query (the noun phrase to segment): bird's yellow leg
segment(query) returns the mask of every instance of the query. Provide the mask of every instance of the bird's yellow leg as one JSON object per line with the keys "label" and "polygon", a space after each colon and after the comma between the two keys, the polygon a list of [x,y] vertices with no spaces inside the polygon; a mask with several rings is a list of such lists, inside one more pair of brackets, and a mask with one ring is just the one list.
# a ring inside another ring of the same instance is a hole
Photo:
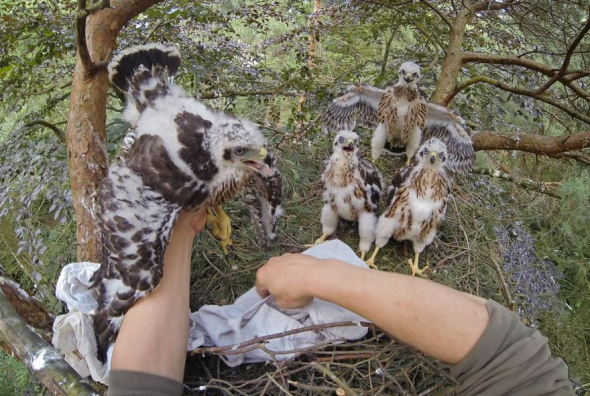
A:
{"label": "bird's yellow leg", "polygon": [[379,247],[375,247],[375,249],[373,253],[370,258],[366,261],[367,265],[372,268],[377,270],[378,268],[374,263],[376,255],[380,248]]}
{"label": "bird's yellow leg", "polygon": [[230,237],[231,233],[231,220],[220,205],[215,207],[215,211],[211,208],[207,208],[207,223],[212,225],[213,230],[212,231],[214,237],[218,239],[223,250],[225,254],[229,254],[228,246],[232,245],[233,242]]}
{"label": "bird's yellow leg", "polygon": [[426,271],[428,268],[428,266],[424,267],[423,269],[419,269],[418,265],[419,261],[419,253],[415,253],[415,257],[413,262],[412,259],[408,259],[408,262],[411,268],[412,274],[410,275],[414,276],[417,275],[421,276],[425,270]]}
{"label": "bird's yellow leg", "polygon": [[364,259],[366,252],[362,251],[361,252],[360,259],[364,261]]}
{"label": "bird's yellow leg", "polygon": [[316,246],[324,242],[326,239],[330,234],[324,233],[322,236],[317,239],[316,240],[313,244],[307,244],[303,246],[307,247],[311,247]]}
{"label": "bird's yellow leg", "polygon": [[410,164],[411,158],[408,157],[405,163],[405,166],[409,166]]}

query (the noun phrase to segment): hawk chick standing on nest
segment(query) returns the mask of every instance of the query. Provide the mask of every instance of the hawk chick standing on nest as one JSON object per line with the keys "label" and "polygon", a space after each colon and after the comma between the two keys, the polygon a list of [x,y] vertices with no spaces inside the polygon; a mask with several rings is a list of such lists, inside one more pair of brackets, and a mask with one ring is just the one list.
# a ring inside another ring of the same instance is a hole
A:
{"label": "hawk chick standing on nest", "polygon": [[399,81],[384,93],[379,104],[378,115],[379,124],[374,132],[371,144],[372,150],[372,156],[374,160],[380,157],[387,140],[394,146],[402,145],[406,147],[407,166],[420,145],[426,120],[426,104],[418,90],[418,83],[421,77],[419,66],[412,62],[404,62],[399,69]]}
{"label": "hawk chick standing on nest", "polygon": [[326,163],[326,167],[321,179],[324,186],[323,196],[324,206],[321,213],[321,219],[323,235],[315,241],[316,245],[323,242],[327,237],[335,232],[340,218],[350,221],[358,221],[360,241],[359,248],[362,259],[369,250],[374,240],[374,231],[377,218],[376,213],[382,192],[382,178],[375,165],[369,161],[358,156],[359,136],[351,131],[341,131],[336,137],[333,144],[333,154]]}
{"label": "hawk chick standing on nest", "polygon": [[126,49],[109,64],[109,76],[112,83],[127,94],[129,101],[123,117],[135,127],[136,137],[125,159],[112,164],[99,192],[98,202],[100,210],[97,214],[103,238],[103,254],[101,266],[92,276],[93,288],[97,289],[99,306],[93,318],[98,344],[98,357],[104,363],[109,344],[115,341],[125,313],[135,302],[151,293],[158,285],[163,274],[164,256],[174,224],[180,211],[220,205],[232,198],[247,184],[253,172],[271,172],[264,160],[267,155],[262,134],[251,122],[227,115],[202,104],[171,82],[180,64],[180,55],[175,47],[151,44]]}
{"label": "hawk chick standing on nest", "polygon": [[409,259],[412,275],[421,274],[427,267],[421,270],[418,267],[419,254],[434,240],[439,226],[444,219],[451,190],[451,182],[446,171],[447,152],[445,144],[437,138],[432,138],[423,144],[414,158],[415,163],[408,167],[403,168],[394,178],[388,194],[391,199],[387,208],[379,218],[376,228],[375,250],[367,263],[373,267],[375,257],[380,248],[386,245],[391,237],[398,241],[408,240],[412,241],[415,254],[414,260]]}

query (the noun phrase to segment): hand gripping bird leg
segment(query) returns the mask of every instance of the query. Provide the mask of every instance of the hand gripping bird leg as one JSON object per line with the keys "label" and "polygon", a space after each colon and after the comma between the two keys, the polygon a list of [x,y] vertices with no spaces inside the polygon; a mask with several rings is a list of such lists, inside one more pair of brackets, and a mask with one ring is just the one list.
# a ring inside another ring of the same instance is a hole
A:
{"label": "hand gripping bird leg", "polygon": [[422,276],[423,272],[425,272],[429,267],[427,266],[422,269],[419,269],[418,265],[419,261],[419,253],[415,253],[415,257],[413,261],[411,260],[413,259],[408,259],[408,262],[411,268],[412,274],[410,275],[414,276],[417,275]]}
{"label": "hand gripping bird leg", "polygon": [[232,245],[233,242],[230,237],[231,233],[231,220],[225,212],[221,206],[216,206],[215,209],[211,208],[207,208],[207,223],[212,225],[213,230],[212,231],[214,237],[220,241],[220,244],[225,254],[229,254],[228,246]]}
{"label": "hand gripping bird leg", "polygon": [[374,263],[376,255],[380,248],[379,247],[375,247],[375,249],[373,253],[369,259],[366,262],[368,266],[376,270],[378,270],[378,268]]}

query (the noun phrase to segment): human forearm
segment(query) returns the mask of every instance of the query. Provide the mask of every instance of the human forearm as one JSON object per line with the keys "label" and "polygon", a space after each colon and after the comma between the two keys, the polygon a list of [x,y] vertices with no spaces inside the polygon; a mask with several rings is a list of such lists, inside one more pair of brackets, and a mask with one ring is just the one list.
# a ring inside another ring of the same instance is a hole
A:
{"label": "human forearm", "polygon": [[457,363],[470,351],[480,338],[488,323],[488,316],[484,300],[420,278],[359,268],[337,260],[323,260],[308,273],[305,287],[310,295],[342,306],[366,318],[392,335],[429,355],[451,364]]}

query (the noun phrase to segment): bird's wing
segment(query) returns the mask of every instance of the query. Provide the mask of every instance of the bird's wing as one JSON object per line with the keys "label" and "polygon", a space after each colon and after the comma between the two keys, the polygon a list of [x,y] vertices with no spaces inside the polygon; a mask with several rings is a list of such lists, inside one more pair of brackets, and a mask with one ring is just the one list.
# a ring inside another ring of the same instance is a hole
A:
{"label": "bird's wing", "polygon": [[264,161],[271,170],[270,174],[263,172],[257,172],[252,174],[250,184],[250,192],[244,200],[249,207],[254,226],[259,239],[259,243],[261,247],[268,247],[275,238],[277,221],[283,213],[282,202],[282,180],[280,172],[277,166],[277,157],[269,150]]}
{"label": "bird's wing", "polygon": [[388,189],[387,198],[387,207],[391,204],[396,192],[409,177],[412,172],[413,168],[416,164],[412,164],[404,167],[399,171],[395,174],[390,185]]}
{"label": "bird's wing", "polygon": [[322,116],[322,122],[325,128],[332,132],[336,132],[342,130],[353,130],[356,125],[372,128],[377,127],[379,103],[385,90],[366,85],[355,85],[350,87],[346,92],[336,97]]}
{"label": "bird's wing", "polygon": [[93,274],[91,281],[99,293],[99,307],[94,317],[94,324],[98,342],[99,358],[104,360],[109,346],[116,338],[124,314],[139,299],[147,295],[157,287],[163,274],[164,254],[170,238],[173,226],[181,209],[187,207],[196,208],[206,200],[209,192],[203,183],[179,169],[170,157],[161,137],[150,135],[142,135],[133,144],[125,161],[120,161],[111,166],[99,192],[98,201],[99,208],[98,223],[102,233],[103,247],[103,259],[100,269]]}
{"label": "bird's wing", "polygon": [[427,116],[422,141],[425,141],[432,137],[436,137],[442,140],[446,144],[449,157],[447,161],[448,168],[454,172],[465,173],[472,170],[475,160],[475,153],[469,129],[462,118],[448,109],[431,103],[427,103]]}
{"label": "bird's wing", "polygon": [[368,189],[368,196],[371,201],[371,204],[375,211],[377,211],[379,204],[380,199],[382,195],[382,191],[383,186],[382,177],[379,171],[375,165],[371,162],[363,158],[359,158],[359,170],[364,182]]}

